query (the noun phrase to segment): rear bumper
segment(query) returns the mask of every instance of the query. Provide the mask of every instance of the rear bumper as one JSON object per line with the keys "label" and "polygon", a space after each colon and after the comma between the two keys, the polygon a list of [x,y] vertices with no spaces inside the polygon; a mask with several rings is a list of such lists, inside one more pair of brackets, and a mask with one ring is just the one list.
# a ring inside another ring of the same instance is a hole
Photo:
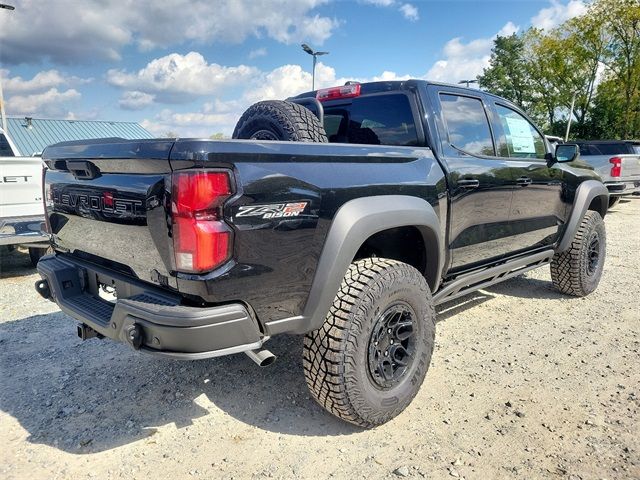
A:
{"label": "rear bumper", "polygon": [[[266,339],[260,331],[257,323],[242,303],[203,308],[180,305],[180,297],[116,272],[64,255],[44,256],[38,264],[38,271],[47,285],[39,284],[38,292],[56,302],[62,311],[94,330],[100,335],[128,344],[135,349],[161,356],[186,360],[195,360],[242,352],[259,348]],[[115,302],[109,302],[99,297],[98,290],[100,284],[114,286],[119,297]]]}
{"label": "rear bumper", "polygon": [[0,245],[8,245],[27,244],[41,242],[49,243],[49,238],[47,234],[43,232],[44,216],[36,216],[34,217],[8,217],[0,219]]}
{"label": "rear bumper", "polygon": [[632,180],[634,181],[611,182],[606,182],[605,184],[608,189],[611,196],[620,196],[636,194],[640,193],[640,180]]}

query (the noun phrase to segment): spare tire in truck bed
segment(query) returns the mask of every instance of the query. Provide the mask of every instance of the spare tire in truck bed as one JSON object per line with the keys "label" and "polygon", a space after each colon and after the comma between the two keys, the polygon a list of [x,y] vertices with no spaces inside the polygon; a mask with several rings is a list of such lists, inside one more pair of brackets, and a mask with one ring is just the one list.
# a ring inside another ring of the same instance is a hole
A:
{"label": "spare tire in truck bed", "polygon": [[246,110],[236,125],[232,138],[237,139],[271,140],[327,143],[328,139],[323,126],[315,115],[308,109],[295,103],[284,101],[262,101],[253,105]]}

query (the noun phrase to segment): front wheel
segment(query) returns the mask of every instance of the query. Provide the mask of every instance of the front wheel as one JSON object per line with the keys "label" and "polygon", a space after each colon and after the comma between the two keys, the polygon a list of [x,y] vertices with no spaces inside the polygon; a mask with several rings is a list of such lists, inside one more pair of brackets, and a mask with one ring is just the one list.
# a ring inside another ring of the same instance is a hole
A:
{"label": "front wheel", "polygon": [[602,273],[606,254],[606,233],[604,221],[598,212],[592,211],[587,211],[569,249],[564,252],[555,254],[551,263],[551,275],[553,283],[557,289],[566,294],[580,297],[585,296],[597,289]]}
{"label": "front wheel", "polygon": [[307,384],[313,396],[327,411],[348,422],[365,427],[372,427],[385,423],[403,411],[417,394],[429,367],[434,347],[435,329],[435,313],[429,287],[423,276],[414,268],[398,261],[378,258],[369,258],[352,263],[343,280],[339,291],[321,329],[305,335],[303,363]]}

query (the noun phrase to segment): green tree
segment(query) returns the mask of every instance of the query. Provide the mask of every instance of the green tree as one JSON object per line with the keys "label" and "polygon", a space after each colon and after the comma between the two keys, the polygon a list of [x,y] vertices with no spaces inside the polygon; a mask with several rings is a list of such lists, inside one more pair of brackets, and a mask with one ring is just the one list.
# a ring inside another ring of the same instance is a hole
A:
{"label": "green tree", "polygon": [[212,134],[209,138],[213,140],[222,140],[229,139],[230,137],[221,132],[217,132],[217,133]]}
{"label": "green tree", "polygon": [[530,29],[520,34],[495,39],[489,65],[478,78],[480,87],[511,100],[525,110],[549,132],[563,135],[573,99],[575,98],[573,136],[592,138],[607,136],[615,138],[640,137],[640,2],[636,0],[595,0],[590,4],[587,14],[572,19],[550,31]]}
{"label": "green tree", "polygon": [[531,86],[525,66],[525,45],[523,37],[515,33],[510,36],[498,36],[494,41],[489,67],[477,79],[482,88],[509,99],[521,107],[526,108],[530,102]]}
{"label": "green tree", "polygon": [[617,82],[617,89],[612,86],[602,91],[610,98],[620,97],[622,99],[620,123],[618,127],[619,137],[628,138],[639,135],[640,111],[640,2],[636,0],[598,0],[591,5],[588,14],[596,16],[602,19],[608,36],[603,62],[607,67],[606,78]]}

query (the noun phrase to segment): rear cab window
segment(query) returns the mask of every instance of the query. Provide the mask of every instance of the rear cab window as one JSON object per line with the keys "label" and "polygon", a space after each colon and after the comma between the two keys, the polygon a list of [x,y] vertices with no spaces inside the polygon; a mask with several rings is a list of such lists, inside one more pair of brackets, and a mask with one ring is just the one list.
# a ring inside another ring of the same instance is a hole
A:
{"label": "rear cab window", "polygon": [[413,111],[407,95],[402,93],[392,93],[367,96],[355,98],[348,104],[324,106],[324,126],[330,143],[342,143],[403,146],[419,146],[419,140]]}
{"label": "rear cab window", "polygon": [[[443,148],[445,152],[456,154],[464,153],[469,155],[490,156],[495,156],[495,150],[488,118],[482,100],[478,98],[440,92],[439,96],[442,113],[448,136],[448,142],[443,137]],[[450,151],[453,146],[454,151]]]}

